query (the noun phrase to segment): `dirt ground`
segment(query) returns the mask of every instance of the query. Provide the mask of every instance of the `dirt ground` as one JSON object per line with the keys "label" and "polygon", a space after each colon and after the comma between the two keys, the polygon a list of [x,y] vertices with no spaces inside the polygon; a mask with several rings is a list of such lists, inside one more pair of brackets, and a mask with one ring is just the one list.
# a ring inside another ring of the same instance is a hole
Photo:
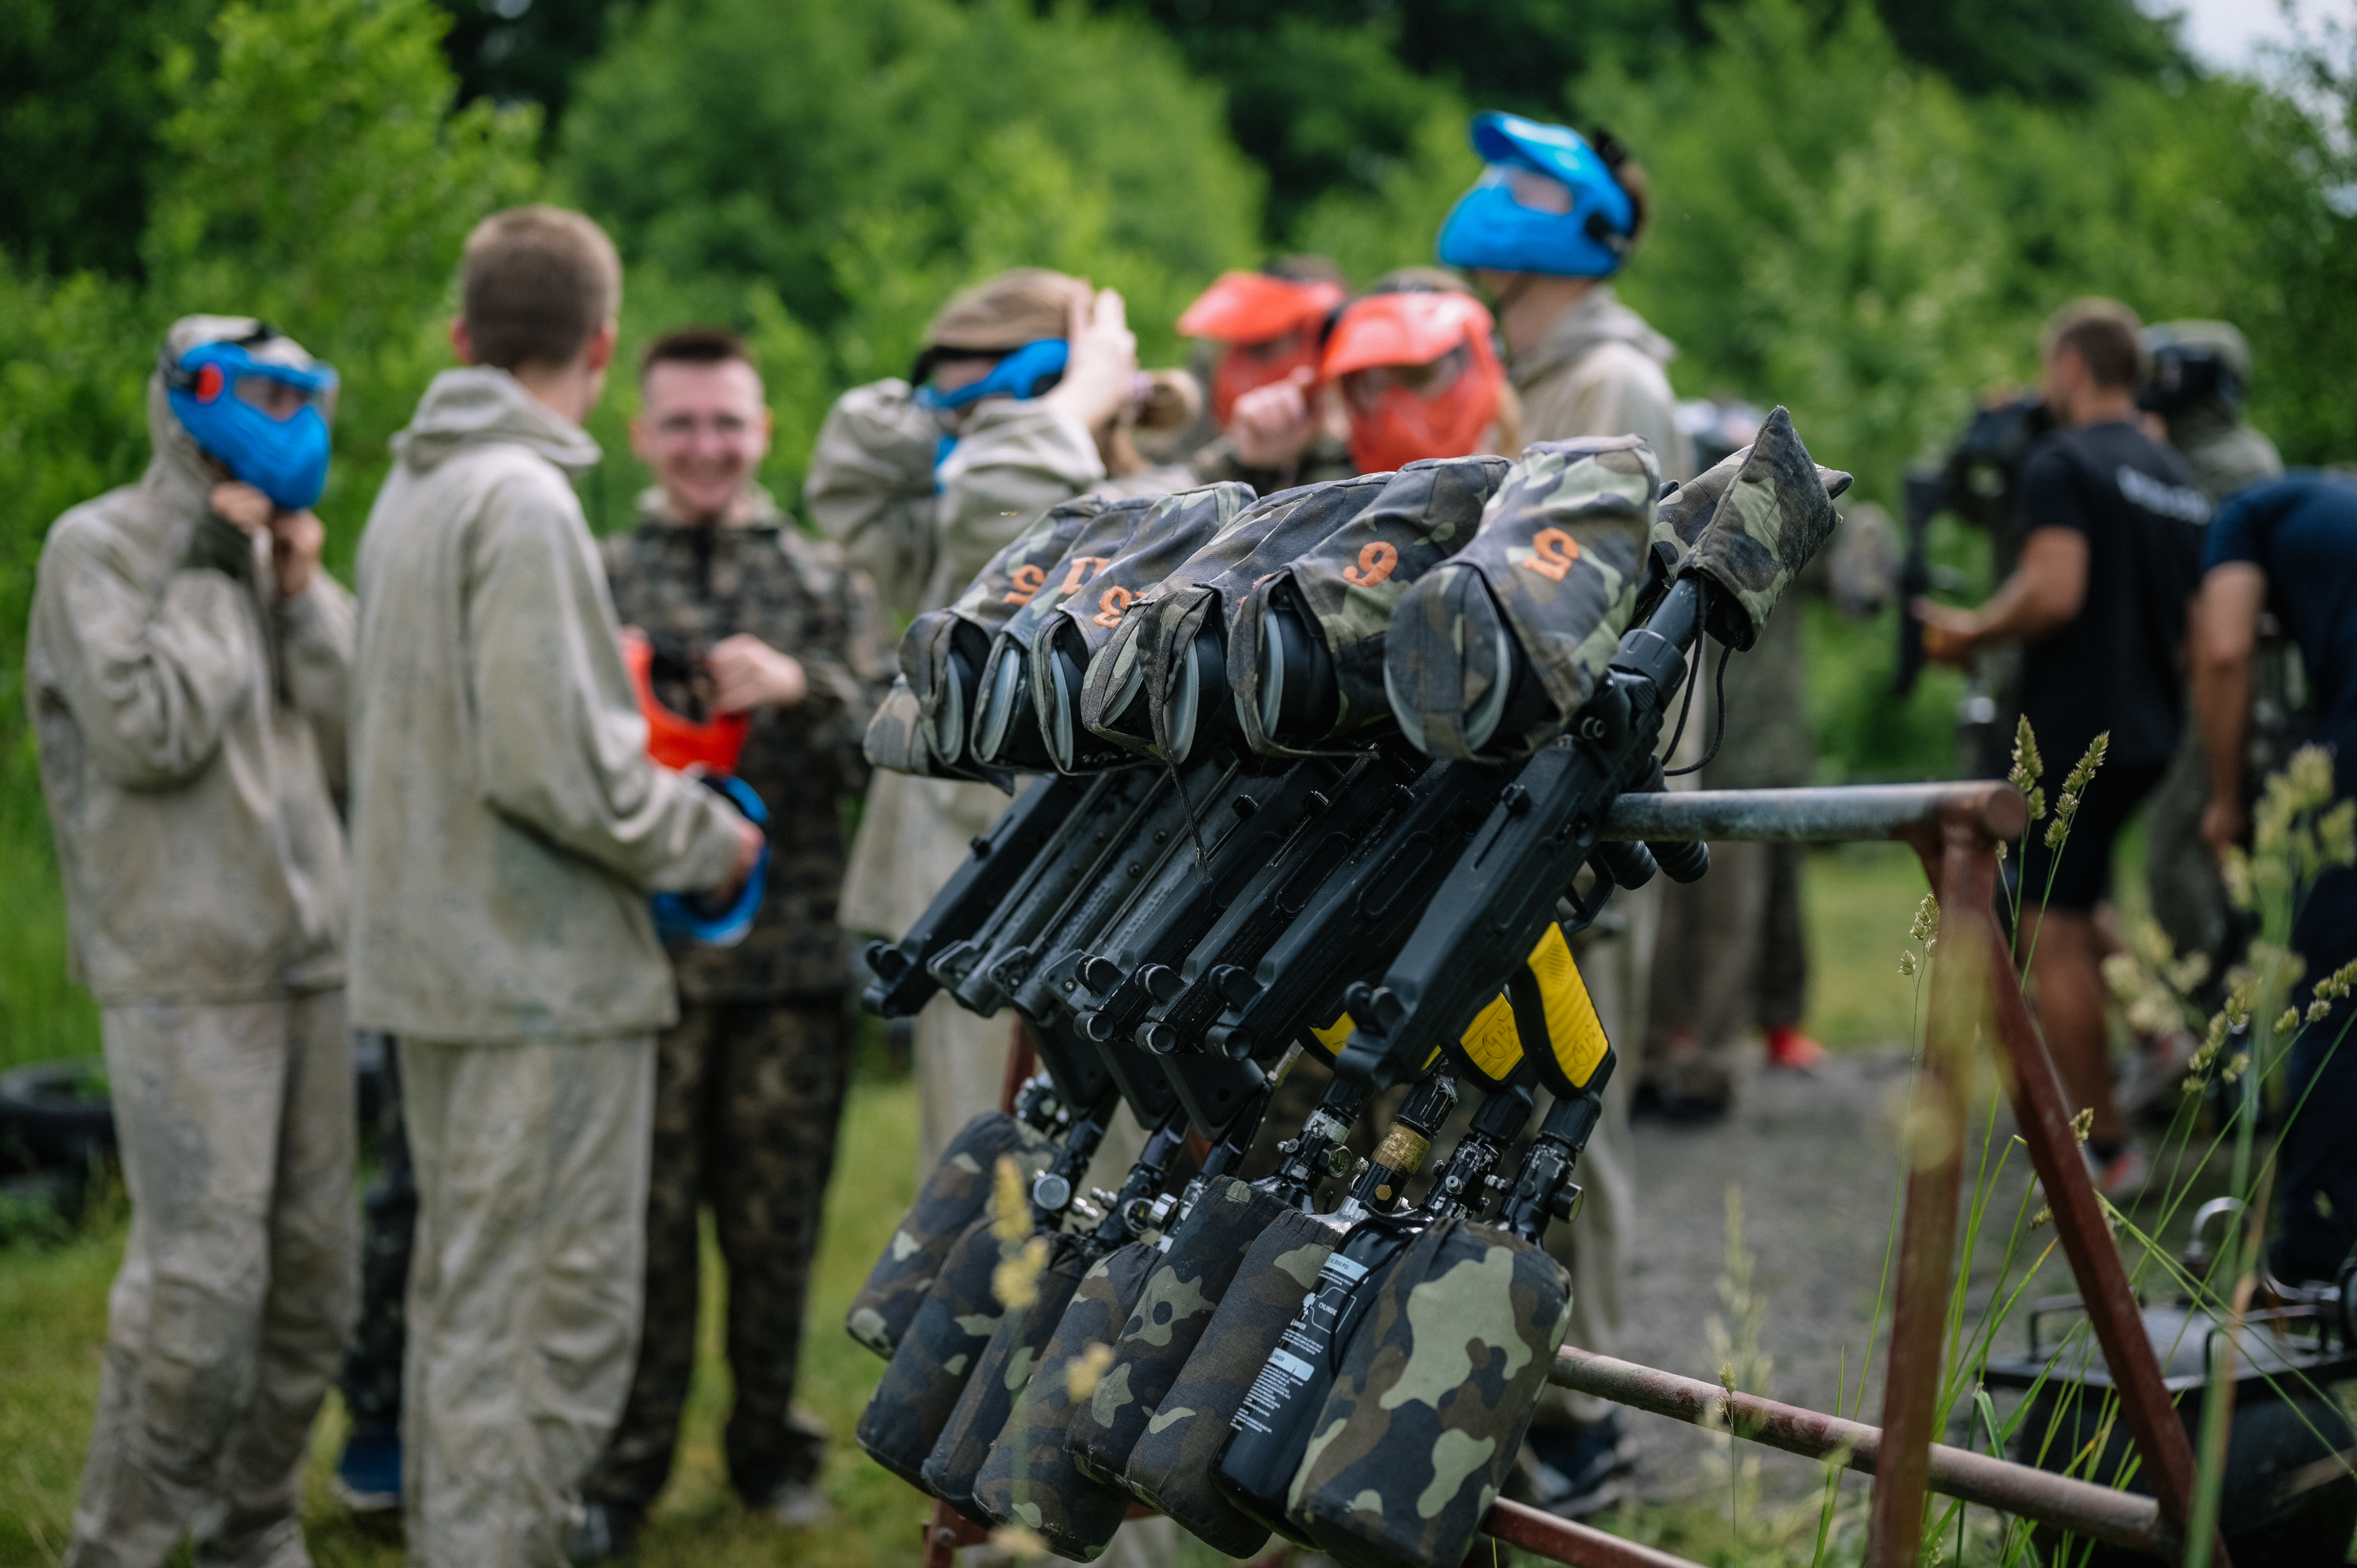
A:
{"label": "dirt ground", "polygon": [[[1728,1187],[1741,1193],[1741,1245],[1754,1260],[1750,1292],[1759,1304],[1758,1349],[1770,1362],[1768,1380],[1738,1375],[1746,1390],[1819,1411],[1838,1412],[1878,1424],[1881,1359],[1867,1352],[1899,1174],[1895,1113],[1908,1080],[1908,1058],[1899,1047],[1838,1052],[1810,1073],[1770,1072],[1747,1058],[1734,1110],[1724,1122],[1701,1126],[1638,1122],[1640,1234],[1648,1243],[1634,1262],[1633,1293],[1622,1358],[1716,1382],[1730,1344],[1741,1354],[1740,1316],[1721,1295],[1727,1262]],[[1726,1440],[1663,1418],[1632,1412],[1628,1417],[1641,1444],[1641,1489],[1648,1500],[1667,1501],[1727,1484],[1715,1452]],[[2016,1144],[1990,1189],[1984,1244],[1975,1251],[1967,1321],[1975,1323],[1996,1282],[1997,1262],[2029,1182],[2027,1151]],[[1773,1502],[1814,1493],[1819,1471],[1811,1462],[1746,1444],[1746,1454],[1760,1454],[1763,1495]],[[2023,1299],[2070,1290],[2068,1270],[2057,1258]],[[1964,1165],[1968,1200],[1986,1120],[1976,1114]],[[1992,1165],[2011,1139],[2012,1119],[2000,1106],[1990,1143]],[[2025,1348],[2018,1314],[1998,1334],[1999,1353]],[[2054,1234],[2048,1227],[2032,1231],[2025,1251],[2033,1256]],[[1863,1405],[1857,1405],[1859,1368],[1872,1361]],[[1714,1344],[1714,1318],[1727,1337]]]}

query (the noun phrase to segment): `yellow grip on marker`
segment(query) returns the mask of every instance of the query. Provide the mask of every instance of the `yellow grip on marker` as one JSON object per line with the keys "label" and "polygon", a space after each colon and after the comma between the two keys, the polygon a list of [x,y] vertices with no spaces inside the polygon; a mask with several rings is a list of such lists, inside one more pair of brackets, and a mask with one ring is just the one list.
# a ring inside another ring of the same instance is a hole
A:
{"label": "yellow grip on marker", "polygon": [[1609,1049],[1605,1032],[1558,924],[1550,922],[1525,963],[1539,985],[1555,1074],[1572,1089],[1584,1090]]}

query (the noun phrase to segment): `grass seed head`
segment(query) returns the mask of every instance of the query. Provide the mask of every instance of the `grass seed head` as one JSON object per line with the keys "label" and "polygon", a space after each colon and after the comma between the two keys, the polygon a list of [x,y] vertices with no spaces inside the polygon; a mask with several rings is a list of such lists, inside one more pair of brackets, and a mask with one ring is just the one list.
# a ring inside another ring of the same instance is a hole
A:
{"label": "grass seed head", "polygon": [[994,1233],[1002,1243],[1012,1243],[1020,1240],[1031,1231],[1031,1214],[1021,1168],[1011,1156],[1001,1155],[996,1163],[994,1185]]}

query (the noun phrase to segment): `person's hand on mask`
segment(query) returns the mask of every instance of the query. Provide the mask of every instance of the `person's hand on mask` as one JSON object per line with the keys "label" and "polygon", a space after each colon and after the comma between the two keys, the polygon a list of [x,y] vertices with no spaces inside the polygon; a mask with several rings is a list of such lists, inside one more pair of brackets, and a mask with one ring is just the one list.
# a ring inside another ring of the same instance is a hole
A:
{"label": "person's hand on mask", "polygon": [[1138,360],[1135,337],[1126,325],[1125,302],[1116,290],[1106,288],[1089,298],[1075,293],[1068,329],[1068,361],[1061,381],[1039,400],[1044,403],[1062,409],[1092,432],[1114,419],[1135,392]]}
{"label": "person's hand on mask", "polygon": [[325,527],[313,511],[307,510],[292,512],[275,511],[269,520],[274,575],[280,597],[291,599],[307,592],[315,577],[325,540]]}
{"label": "person's hand on mask", "polygon": [[761,707],[789,708],[800,704],[808,694],[807,675],[800,661],[749,635],[738,633],[715,644],[705,662],[714,684],[712,705],[716,712],[733,714]]}
{"label": "person's hand on mask", "polygon": [[275,510],[273,502],[256,487],[236,480],[228,480],[215,485],[209,497],[209,508],[216,515],[249,534],[258,534],[270,528]]}
{"label": "person's hand on mask", "polygon": [[1251,468],[1280,468],[1296,462],[1316,439],[1320,424],[1319,410],[1309,394],[1317,374],[1308,367],[1298,367],[1282,380],[1250,390],[1237,397],[1228,432],[1238,462]]}

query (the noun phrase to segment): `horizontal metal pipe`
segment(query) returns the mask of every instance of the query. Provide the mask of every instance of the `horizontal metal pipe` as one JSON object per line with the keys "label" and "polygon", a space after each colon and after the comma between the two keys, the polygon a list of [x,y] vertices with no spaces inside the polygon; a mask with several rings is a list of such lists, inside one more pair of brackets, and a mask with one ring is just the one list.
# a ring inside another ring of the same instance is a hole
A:
{"label": "horizontal metal pipe", "polygon": [[[1738,1436],[1816,1460],[1841,1456],[1848,1468],[1874,1475],[1882,1435],[1878,1428],[1739,1392],[1731,1395],[1717,1385],[1566,1347],[1559,1353],[1549,1380],[1608,1401],[1696,1424],[1728,1424]],[[1940,1494],[2065,1529],[2072,1532],[2171,1560],[2178,1556],[2173,1533],[2164,1528],[2156,1500],[1944,1444],[1932,1444],[1930,1487]]]}
{"label": "horizontal metal pipe", "polygon": [[1960,814],[1992,839],[2018,838],[2027,824],[2026,806],[2019,793],[2001,780],[1979,780],[1953,783],[1846,786],[1773,789],[1665,791],[1620,795],[1609,811],[1600,837],[1609,841],[1727,841],[1820,843],[1910,837],[1936,822]]}
{"label": "horizontal metal pipe", "polygon": [[1691,1561],[1511,1500],[1499,1499],[1480,1524],[1481,1532],[1518,1548],[1577,1568],[1701,1568]]}

